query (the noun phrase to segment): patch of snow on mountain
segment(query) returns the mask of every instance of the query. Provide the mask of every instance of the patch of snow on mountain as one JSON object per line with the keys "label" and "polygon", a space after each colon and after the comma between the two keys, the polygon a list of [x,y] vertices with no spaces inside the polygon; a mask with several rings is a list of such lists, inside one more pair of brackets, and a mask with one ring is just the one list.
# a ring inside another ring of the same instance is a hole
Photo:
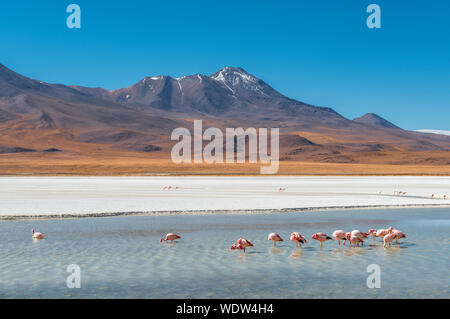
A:
{"label": "patch of snow on mountain", "polygon": [[416,130],[417,132],[428,133],[434,134],[445,135],[450,136],[450,131],[438,130],[422,129],[420,130]]}
{"label": "patch of snow on mountain", "polygon": [[259,80],[242,70],[228,67],[226,67],[221,70],[215,75],[211,77],[213,79],[222,83],[234,93],[234,91],[229,87],[239,87],[244,89],[253,91],[257,91],[262,94],[266,94],[262,91],[262,87],[259,83]]}

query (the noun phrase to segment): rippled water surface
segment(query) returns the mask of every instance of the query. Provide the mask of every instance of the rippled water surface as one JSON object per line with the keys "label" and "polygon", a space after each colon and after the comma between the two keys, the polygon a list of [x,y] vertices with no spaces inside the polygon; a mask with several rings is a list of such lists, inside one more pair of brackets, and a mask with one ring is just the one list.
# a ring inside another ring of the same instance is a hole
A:
{"label": "rippled water surface", "polygon": [[[60,220],[0,221],[0,298],[9,298],[243,298],[450,298],[450,209],[397,209],[392,210],[361,210],[249,215],[179,216],[141,216]],[[336,241],[328,241],[321,250],[318,243],[310,239],[313,232],[322,231],[330,235],[336,229],[366,231],[370,228],[384,228],[391,225],[405,232],[409,236],[393,248],[383,249],[380,241],[367,240],[364,248],[340,248]],[[68,289],[66,284],[67,268],[72,263],[81,267],[81,288]],[[369,264],[378,264],[381,268],[381,289],[369,289],[366,284]],[[230,245],[242,235],[255,245],[245,253],[229,250]],[[307,245],[298,250],[288,239],[291,231],[299,231],[309,239]],[[172,244],[158,243],[161,236],[169,231],[183,236],[179,242]],[[276,232],[287,239],[275,248],[266,238],[269,232]],[[31,238],[31,227],[48,235],[47,239],[35,242]]]}

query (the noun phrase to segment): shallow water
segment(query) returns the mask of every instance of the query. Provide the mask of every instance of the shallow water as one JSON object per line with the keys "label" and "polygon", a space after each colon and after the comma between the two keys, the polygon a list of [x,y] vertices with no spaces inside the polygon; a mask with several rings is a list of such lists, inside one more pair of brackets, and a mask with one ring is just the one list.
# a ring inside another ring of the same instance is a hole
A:
{"label": "shallow water", "polygon": [[[0,221],[0,298],[249,298],[450,298],[450,209],[395,209],[390,210],[360,210],[248,215],[180,216],[140,216],[59,220]],[[321,231],[330,235],[336,229],[366,231],[370,228],[384,228],[391,225],[408,235],[400,244],[384,250],[380,240],[367,239],[364,248],[339,247],[336,241],[328,241],[321,250],[318,242],[309,239],[314,232]],[[369,264],[378,264],[381,268],[381,289],[369,289],[366,284]],[[67,289],[66,279],[70,274],[65,270],[72,263],[81,267],[81,288]],[[254,244],[245,254],[240,251],[230,251],[229,247],[242,235]],[[308,239],[308,243],[298,250],[288,239],[291,231],[299,231]],[[167,232],[175,232],[183,237],[178,243],[158,243],[161,236]],[[266,239],[269,232],[277,232],[286,240],[275,247]],[[31,238],[31,227],[48,235],[47,239],[35,242]]]}

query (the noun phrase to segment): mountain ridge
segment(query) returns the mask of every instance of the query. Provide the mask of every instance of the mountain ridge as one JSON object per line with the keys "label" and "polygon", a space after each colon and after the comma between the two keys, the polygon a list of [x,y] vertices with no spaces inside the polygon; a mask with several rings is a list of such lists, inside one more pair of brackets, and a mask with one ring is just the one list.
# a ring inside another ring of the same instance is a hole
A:
{"label": "mountain ridge", "polygon": [[[209,76],[196,74],[175,78],[165,75],[151,76],[145,77],[131,86],[111,91],[76,86],[76,89],[84,93],[103,98],[141,110],[147,109],[151,110],[158,109],[166,111],[188,113],[202,113],[214,116],[222,116],[232,119],[241,119],[244,113],[247,118],[255,120],[269,118],[275,113],[283,120],[287,120],[293,117],[314,116],[317,122],[329,125],[334,125],[338,122],[349,122],[332,108],[315,106],[286,97],[261,80],[246,72],[243,68],[226,66]],[[315,122],[310,117],[308,122]]]}

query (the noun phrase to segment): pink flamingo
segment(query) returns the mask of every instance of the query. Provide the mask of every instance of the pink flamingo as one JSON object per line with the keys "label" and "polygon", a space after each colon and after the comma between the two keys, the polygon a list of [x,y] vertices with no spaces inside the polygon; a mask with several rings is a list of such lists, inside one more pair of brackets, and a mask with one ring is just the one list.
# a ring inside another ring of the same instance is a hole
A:
{"label": "pink flamingo", "polygon": [[380,229],[376,231],[375,236],[379,238],[384,238],[384,236],[386,236],[389,232],[388,230],[384,229]]}
{"label": "pink flamingo", "polygon": [[382,238],[393,231],[393,229],[394,228],[390,227],[387,229],[381,229],[377,230],[376,235],[376,237]]}
{"label": "pink flamingo", "polygon": [[273,241],[274,247],[276,246],[276,242],[280,241],[284,241],[283,240],[279,234],[275,233],[270,233],[268,236],[268,240],[269,240]]}
{"label": "pink flamingo", "polygon": [[383,244],[384,242],[383,247],[386,248],[389,244],[389,248],[391,246],[391,242],[395,239],[397,235],[393,233],[390,233],[386,234],[383,238]]}
{"label": "pink flamingo", "polygon": [[369,237],[369,233],[366,232],[354,231],[357,236],[358,236],[363,240],[367,239]]}
{"label": "pink flamingo", "polygon": [[396,243],[399,244],[399,239],[404,238],[407,236],[402,232],[400,230],[394,229],[392,232],[395,236]]}
{"label": "pink flamingo", "polygon": [[290,237],[290,241],[292,241],[296,242],[296,247],[300,247],[301,245],[301,243],[306,244],[307,242],[306,240],[300,233],[296,232],[292,232],[291,236]]}
{"label": "pink flamingo", "polygon": [[345,238],[346,232],[342,230],[337,230],[333,232],[332,237],[337,240],[338,240],[339,246],[341,243],[341,239],[342,241],[343,239],[344,243],[345,246],[345,242],[346,236]]}
{"label": "pink flamingo", "polygon": [[346,238],[350,238],[351,234],[351,232],[346,232],[345,234],[345,238],[343,240],[344,242],[343,243],[344,247],[346,245],[346,241],[349,240]]}
{"label": "pink flamingo", "polygon": [[[368,238],[368,233],[361,232],[358,230],[353,230],[351,233],[350,239],[351,238],[357,238],[360,240],[356,242],[359,246],[359,243],[364,244],[364,239]],[[354,241],[350,240],[351,243],[354,243],[352,242]]]}
{"label": "pink flamingo", "polygon": [[47,236],[39,232],[35,232],[34,228],[33,230],[32,228],[32,238],[35,239],[43,239]]}
{"label": "pink flamingo", "polygon": [[332,240],[333,239],[324,233],[320,232],[313,234],[311,238],[316,240],[320,242],[320,246],[322,249],[323,245],[323,241],[324,242],[328,240]]}
{"label": "pink flamingo", "polygon": [[233,244],[230,248],[230,250],[243,250],[245,254],[246,247],[253,247],[253,245],[251,242],[244,238],[239,238],[236,242],[236,244]]}
{"label": "pink flamingo", "polygon": [[166,241],[170,241],[172,242],[177,239],[180,239],[181,237],[173,233],[167,233],[165,237],[160,239],[160,242]]}
{"label": "pink flamingo", "polygon": [[363,239],[360,237],[356,236],[351,233],[346,233],[346,238],[350,243],[350,247],[352,244],[359,247],[359,243],[363,243]]}
{"label": "pink flamingo", "polygon": [[369,229],[368,234],[372,236],[372,237],[375,242],[376,234],[376,230],[374,229]]}

